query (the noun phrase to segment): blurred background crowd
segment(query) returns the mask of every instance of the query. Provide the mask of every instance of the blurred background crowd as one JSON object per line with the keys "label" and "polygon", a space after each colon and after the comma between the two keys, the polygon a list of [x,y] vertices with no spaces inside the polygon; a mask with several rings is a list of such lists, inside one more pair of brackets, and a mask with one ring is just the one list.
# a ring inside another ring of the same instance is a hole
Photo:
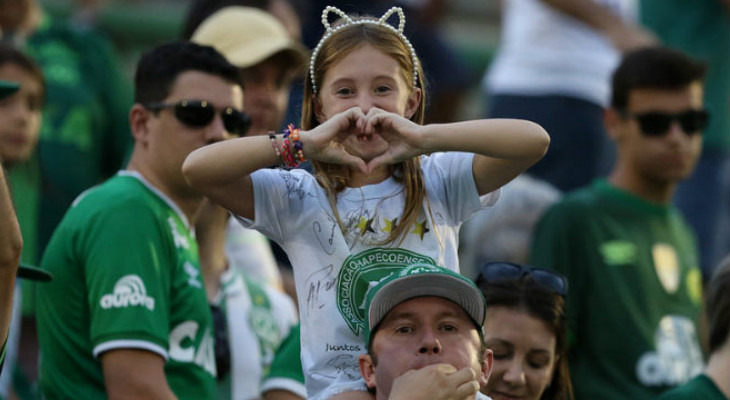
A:
{"label": "blurred background crowd", "polygon": [[[610,74],[624,52],[658,43],[683,51],[706,64],[704,104],[712,117],[704,134],[703,153],[692,177],[678,187],[675,201],[696,235],[703,282],[709,280],[716,265],[730,249],[730,1],[593,0],[402,0],[394,2],[406,9],[408,20],[406,31],[422,61],[428,80],[429,100],[427,122],[447,122],[488,117],[524,118],[540,123],[552,136],[551,150],[541,163],[506,186],[497,207],[479,214],[463,227],[460,253],[462,274],[475,278],[481,264],[488,261],[528,262],[533,229],[544,211],[569,191],[584,187],[610,171],[617,153],[603,127],[603,111],[609,104]],[[24,240],[22,262],[37,265],[55,228],[77,195],[114,174],[128,158],[132,143],[128,121],[134,71],[141,53],[162,43],[190,37],[204,18],[223,5],[242,5],[265,9],[280,21],[292,38],[311,50],[322,34],[321,9],[330,3],[348,11],[366,11],[379,16],[393,1],[249,0],[0,0],[0,44],[22,50],[40,66],[45,82],[39,90],[44,101],[38,136],[29,140],[30,154],[15,161],[0,153],[8,171]],[[26,400],[34,396],[37,377],[38,340],[35,324],[35,283],[23,282],[15,309],[15,324],[23,335],[14,338],[18,352],[7,356],[17,366],[0,377],[0,396]],[[295,297],[285,255],[274,246],[273,254],[278,271],[253,271],[262,281]],[[301,106],[301,78],[293,79],[287,111],[281,122],[298,123]],[[0,79],[11,80],[15,75],[0,75]]]}

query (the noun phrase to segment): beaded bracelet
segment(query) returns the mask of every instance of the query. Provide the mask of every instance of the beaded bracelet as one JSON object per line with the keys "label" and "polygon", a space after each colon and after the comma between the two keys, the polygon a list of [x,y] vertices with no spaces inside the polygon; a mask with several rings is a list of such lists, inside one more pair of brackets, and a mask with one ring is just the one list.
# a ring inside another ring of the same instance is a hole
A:
{"label": "beaded bracelet", "polygon": [[298,161],[300,163],[306,162],[306,158],[304,156],[303,151],[303,147],[299,135],[300,131],[297,127],[296,129],[293,124],[288,124],[287,129],[288,135],[293,145],[295,150],[295,154]]}
{"label": "beaded bracelet", "polygon": [[296,128],[290,123],[284,131],[280,151],[283,166],[289,168],[295,168],[307,160],[304,156],[299,134],[300,130]]}
{"label": "beaded bracelet", "polygon": [[281,159],[281,153],[278,147],[278,146],[275,133],[271,130],[268,134],[270,140],[272,145],[272,147],[276,155]]}

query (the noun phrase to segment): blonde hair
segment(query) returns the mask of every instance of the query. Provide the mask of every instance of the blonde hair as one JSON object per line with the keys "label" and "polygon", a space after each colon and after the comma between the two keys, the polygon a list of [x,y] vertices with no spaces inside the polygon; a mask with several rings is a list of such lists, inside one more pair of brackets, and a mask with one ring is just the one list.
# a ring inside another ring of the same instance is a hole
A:
{"label": "blonde hair", "polygon": [[[370,45],[396,60],[399,65],[403,80],[410,85],[411,92],[416,89],[413,85],[415,79],[422,91],[419,107],[409,120],[423,125],[426,104],[423,72],[418,61],[415,66],[410,49],[394,30],[375,24],[349,24],[340,27],[336,33],[323,42],[312,63],[314,76],[308,75],[305,80],[301,125],[303,130],[309,130],[319,125],[315,112],[316,95],[311,82],[323,82],[326,71],[353,51],[366,44]],[[427,197],[419,158],[415,157],[409,160],[390,166],[390,174],[405,187],[406,195],[403,213],[398,224],[381,244],[389,244],[405,237],[408,227],[414,223],[419,216],[423,202]],[[349,170],[341,165],[313,161],[314,175],[326,193],[335,218],[342,231],[346,231],[336,206],[337,195],[347,187],[350,180]],[[414,71],[417,71],[417,79],[414,78]],[[347,24],[340,19],[340,25]],[[360,20],[356,16],[351,19]]]}

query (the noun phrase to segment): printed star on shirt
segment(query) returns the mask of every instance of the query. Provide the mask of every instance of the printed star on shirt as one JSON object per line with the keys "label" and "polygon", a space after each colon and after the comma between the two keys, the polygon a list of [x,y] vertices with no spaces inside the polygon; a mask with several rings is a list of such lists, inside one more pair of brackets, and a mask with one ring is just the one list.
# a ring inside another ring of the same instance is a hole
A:
{"label": "printed star on shirt", "polygon": [[425,219],[423,222],[416,222],[415,225],[414,230],[410,232],[419,235],[420,239],[423,240],[424,235],[430,231],[426,226],[427,222]]}
{"label": "printed star on shirt", "polygon": [[374,220],[374,218],[367,219],[364,217],[360,217],[360,220],[357,226],[358,227],[360,231],[360,235],[363,236],[366,232],[370,232],[374,233],[375,232],[373,228],[372,229],[372,224]]}
{"label": "printed star on shirt", "polygon": [[389,234],[394,230],[395,230],[397,226],[398,218],[396,218],[392,220],[390,220],[386,218],[385,221],[385,226],[386,227],[382,228],[382,231]]}
{"label": "printed star on shirt", "polygon": [[254,305],[260,306],[264,305],[266,303],[266,299],[261,295],[257,295],[252,298]]}

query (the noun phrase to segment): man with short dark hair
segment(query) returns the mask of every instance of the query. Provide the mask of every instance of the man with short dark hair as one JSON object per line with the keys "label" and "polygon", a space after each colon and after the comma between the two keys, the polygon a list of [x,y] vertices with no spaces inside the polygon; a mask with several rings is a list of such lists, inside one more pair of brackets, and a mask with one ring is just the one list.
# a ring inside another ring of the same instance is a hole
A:
{"label": "man with short dark hair", "polygon": [[135,145],[128,167],[104,183],[87,191],[77,198],[54,233],[41,264],[55,275],[55,281],[38,293],[38,324],[41,349],[40,390],[43,398],[124,399],[209,399],[215,397],[216,370],[212,319],[200,270],[197,246],[191,229],[203,197],[186,184],[181,171],[183,160],[193,150],[233,135],[245,135],[248,125],[242,107],[242,93],[237,69],[213,48],[185,42],[163,45],[144,53],[138,65],[135,80],[135,102],[129,116]]}
{"label": "man with short dark hair", "polygon": [[649,47],[627,54],[613,75],[611,107],[605,112],[604,122],[608,133],[617,146],[618,156],[615,166],[607,179],[598,179],[593,185],[570,194],[546,212],[538,225],[533,240],[532,265],[556,269],[568,277],[572,288],[566,299],[570,337],[570,366],[576,399],[647,399],[688,380],[701,371],[703,364],[697,329],[702,303],[702,279],[694,236],[686,222],[671,203],[677,184],[691,174],[697,162],[702,144],[702,132],[709,119],[702,102],[702,84],[705,67],[680,52],[660,47]]}
{"label": "man with short dark hair", "polygon": [[486,313],[486,304],[480,290],[469,280],[455,272],[431,265],[415,264],[394,273],[370,289],[366,296],[366,322],[365,337],[368,353],[360,356],[359,362],[361,373],[367,385],[375,394],[375,400],[416,398],[421,399],[488,399],[478,390],[486,385],[492,366],[492,352],[484,347],[482,327]]}

